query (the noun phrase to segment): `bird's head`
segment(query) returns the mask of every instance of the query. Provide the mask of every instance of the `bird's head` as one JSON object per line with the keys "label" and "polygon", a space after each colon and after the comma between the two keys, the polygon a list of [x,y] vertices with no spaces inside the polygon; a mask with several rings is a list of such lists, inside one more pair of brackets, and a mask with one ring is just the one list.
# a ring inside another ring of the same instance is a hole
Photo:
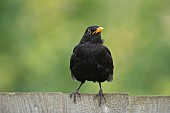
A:
{"label": "bird's head", "polygon": [[86,43],[87,42],[100,44],[104,42],[103,41],[101,38],[101,33],[104,28],[102,27],[97,26],[93,25],[95,26],[90,26],[86,29],[84,34],[80,42],[81,43]]}

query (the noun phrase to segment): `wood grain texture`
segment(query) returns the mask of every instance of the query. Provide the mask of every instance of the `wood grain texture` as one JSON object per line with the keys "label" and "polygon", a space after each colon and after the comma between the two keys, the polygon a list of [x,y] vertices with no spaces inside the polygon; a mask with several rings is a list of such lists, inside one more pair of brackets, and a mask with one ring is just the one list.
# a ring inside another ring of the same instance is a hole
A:
{"label": "wood grain texture", "polygon": [[57,93],[0,93],[0,113],[170,113],[170,96],[129,96],[128,94],[122,93],[105,94],[105,97],[107,101],[105,104],[104,100],[101,107],[99,107],[98,98],[95,98],[95,94],[83,94],[82,93],[81,98],[77,97],[77,102],[76,104],[74,103],[72,98],[70,98],[69,94],[61,93],[55,92]]}
{"label": "wood grain texture", "polygon": [[129,97],[129,112],[132,113],[170,113],[170,96],[133,96]]}

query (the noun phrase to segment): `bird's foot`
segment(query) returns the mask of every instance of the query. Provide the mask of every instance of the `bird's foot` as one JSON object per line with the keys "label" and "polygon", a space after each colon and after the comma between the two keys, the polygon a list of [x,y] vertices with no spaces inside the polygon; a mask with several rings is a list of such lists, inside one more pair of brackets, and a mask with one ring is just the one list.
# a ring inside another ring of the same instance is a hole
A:
{"label": "bird's foot", "polygon": [[77,92],[74,92],[70,94],[70,98],[74,97],[73,98],[74,103],[76,103],[76,95],[78,95],[81,100],[81,95],[79,91],[75,91]]}
{"label": "bird's foot", "polygon": [[103,93],[102,89],[100,89],[98,94],[96,94],[95,98],[99,97],[99,108],[101,106],[102,100],[104,100],[106,104],[106,100]]}

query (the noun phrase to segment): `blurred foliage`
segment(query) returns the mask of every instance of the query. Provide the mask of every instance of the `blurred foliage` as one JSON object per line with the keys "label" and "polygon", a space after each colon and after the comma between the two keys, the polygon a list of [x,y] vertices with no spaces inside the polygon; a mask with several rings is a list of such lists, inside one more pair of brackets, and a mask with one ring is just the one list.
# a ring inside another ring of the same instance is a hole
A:
{"label": "blurred foliage", "polygon": [[[130,0],[109,0],[105,1],[101,0],[86,0],[82,1],[76,0],[65,0],[61,1],[57,0],[30,0],[17,0],[13,1],[9,0],[1,0],[0,3],[0,91],[49,91],[71,92],[75,90],[80,83],[72,80],[71,77],[69,67],[69,61],[73,48],[79,41],[87,26],[92,25],[98,25],[105,28],[101,36],[105,39],[105,44],[111,51],[113,56],[115,68],[114,79],[113,83],[103,82],[103,88],[104,92],[128,92],[132,95],[151,95],[156,94],[169,95],[170,93],[169,86],[170,88],[170,9],[169,7],[170,1],[166,0],[158,1],[160,0]],[[81,92],[86,92],[93,93],[98,92],[99,88],[98,83],[86,82],[81,89]]]}

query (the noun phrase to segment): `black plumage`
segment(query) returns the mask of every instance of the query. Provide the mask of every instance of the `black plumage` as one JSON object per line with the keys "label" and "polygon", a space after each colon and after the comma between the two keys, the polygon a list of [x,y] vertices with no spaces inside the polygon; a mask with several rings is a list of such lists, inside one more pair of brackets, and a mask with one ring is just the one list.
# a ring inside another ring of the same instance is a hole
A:
{"label": "black plumage", "polygon": [[107,81],[110,82],[113,80],[113,69],[114,67],[112,58],[111,53],[107,47],[103,45],[103,41],[101,37],[101,31],[104,29],[101,27],[95,26],[91,26],[87,28],[79,44],[74,48],[73,53],[70,60],[70,67],[72,78],[81,82],[80,86],[78,88],[75,92],[71,94],[71,98],[73,95],[74,99],[74,103],[76,100],[76,95],[78,95],[80,96],[79,90],[82,85],[83,84],[84,84],[86,80],[89,81],[98,82],[100,87],[99,93],[95,96],[99,96],[100,97],[100,101],[99,106],[101,103],[102,98],[105,99],[103,93],[101,85],[101,82]]}

